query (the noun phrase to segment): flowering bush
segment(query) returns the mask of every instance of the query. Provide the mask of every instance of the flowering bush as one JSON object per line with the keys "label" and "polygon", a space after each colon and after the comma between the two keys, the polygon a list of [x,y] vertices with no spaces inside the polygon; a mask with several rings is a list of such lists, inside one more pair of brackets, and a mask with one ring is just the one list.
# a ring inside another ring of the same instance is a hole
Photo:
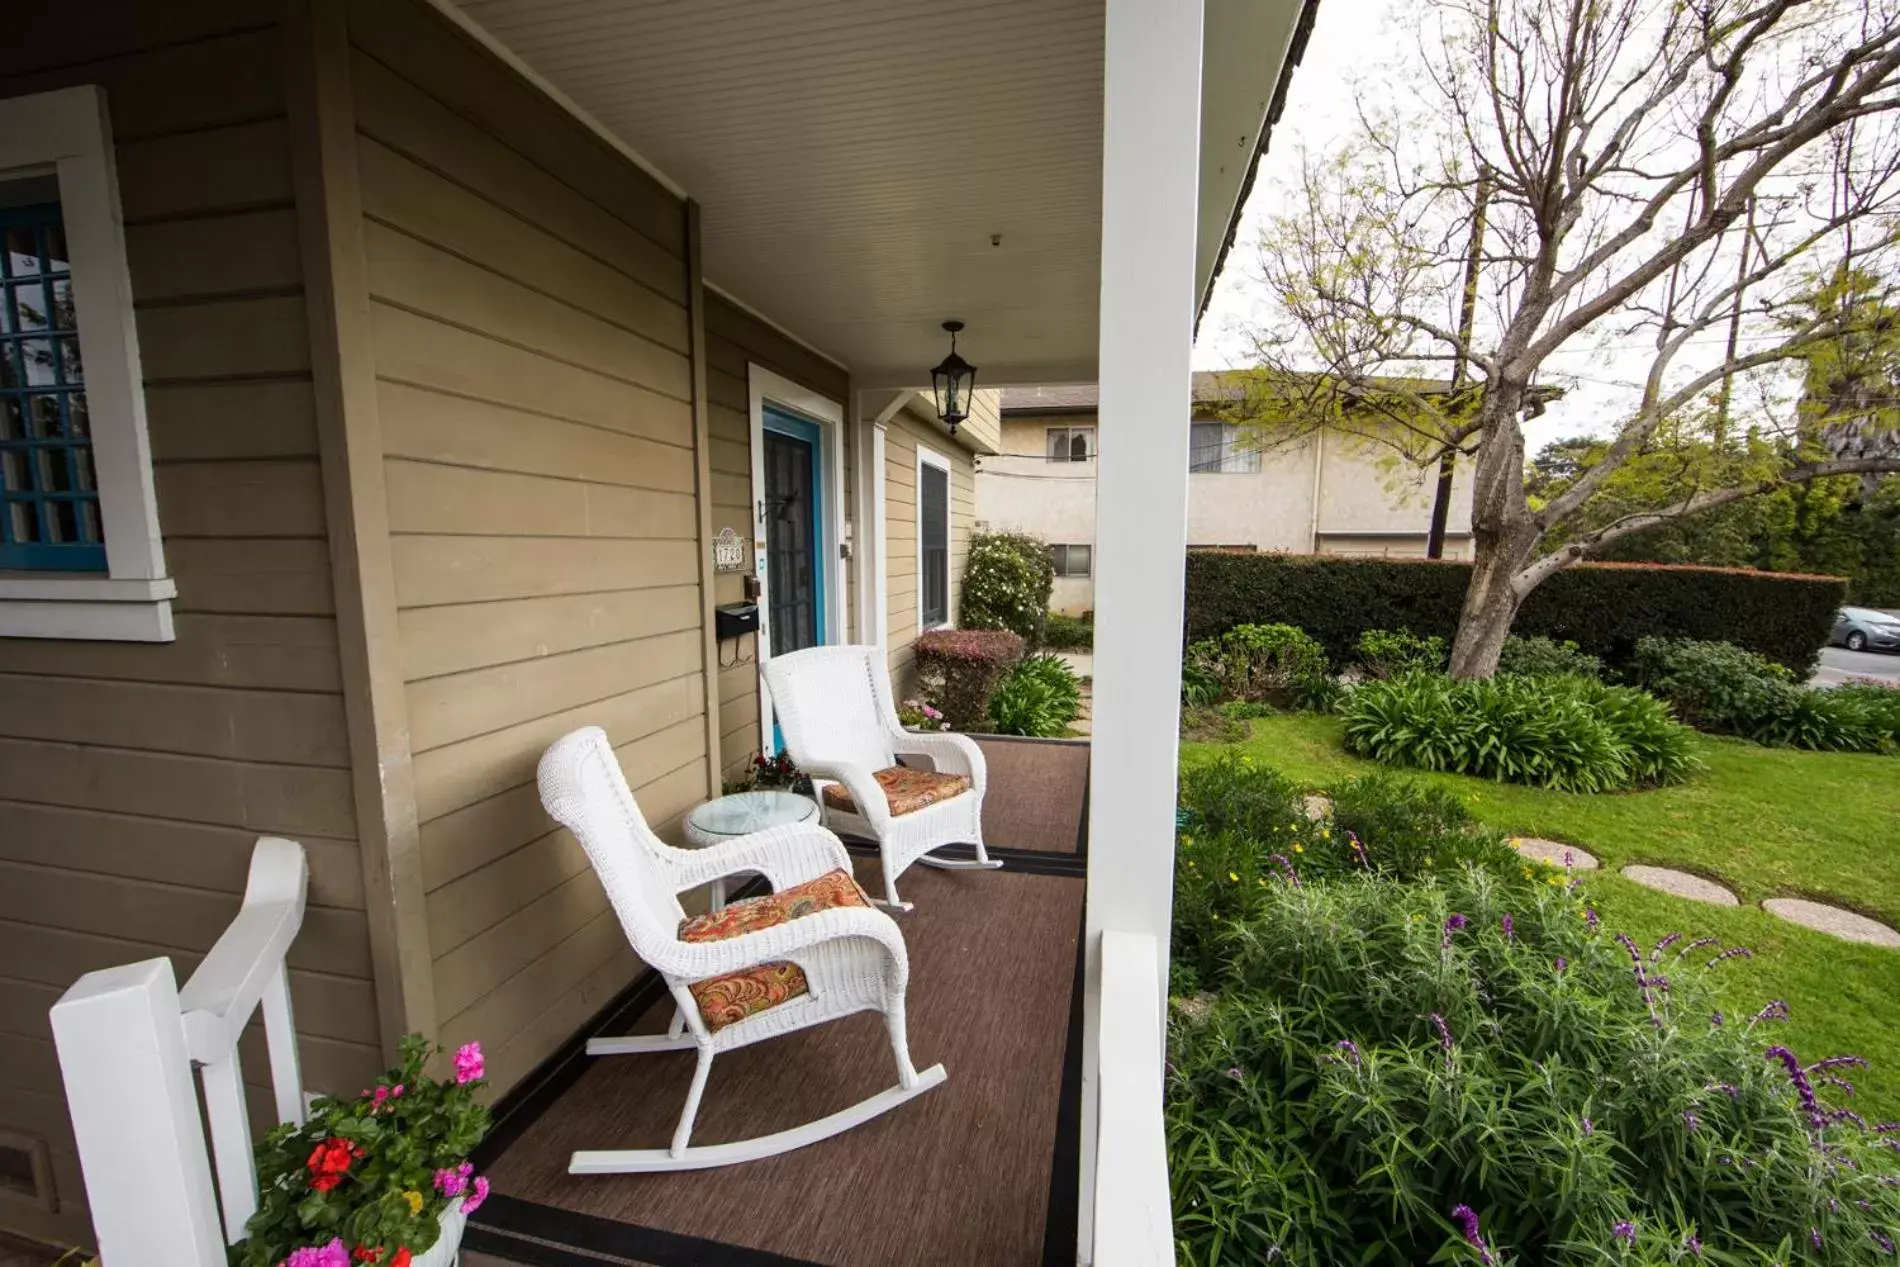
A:
{"label": "flowering bush", "polygon": [[906,699],[896,706],[900,724],[909,730],[924,731],[946,731],[950,729],[942,712],[933,706],[915,699]]}
{"label": "flowering bush", "polygon": [[474,1099],[486,1072],[480,1044],[467,1044],[454,1053],[452,1077],[438,1081],[425,1076],[422,1068],[435,1049],[420,1036],[410,1035],[402,1044],[403,1063],[353,1100],[325,1098],[314,1103],[304,1126],[278,1125],[258,1146],[259,1209],[247,1225],[247,1238],[230,1251],[236,1267],[407,1267],[414,1255],[434,1246],[440,1234],[440,1216],[457,1200],[463,1213],[472,1213],[488,1196],[488,1180],[475,1175],[467,1158],[489,1128],[489,1112]]}
{"label": "flowering bush", "polygon": [[1027,533],[975,533],[971,538],[960,597],[960,622],[965,628],[1012,631],[1033,647],[1042,641],[1055,576],[1048,545]]}
{"label": "flowering bush", "polygon": [[1025,641],[1015,633],[1002,630],[932,630],[919,635],[913,643],[923,691],[943,713],[950,728],[960,731],[980,731],[987,725],[990,698],[1010,667],[1022,657]]}
{"label": "flowering bush", "polygon": [[1191,703],[1207,702],[1192,698],[1196,692],[1204,693],[1208,682],[1217,683],[1219,694],[1227,698],[1267,703],[1282,708],[1329,709],[1337,697],[1338,687],[1330,673],[1326,655],[1320,644],[1298,627],[1285,624],[1253,625],[1237,625],[1216,639],[1201,640],[1189,646],[1184,657],[1184,691],[1189,693]]}
{"label": "flowering bush", "polygon": [[1719,1012],[1711,985],[1723,960],[1748,953],[1676,934],[1648,947],[1604,929],[1573,888],[1470,867],[1406,883],[1359,875],[1300,883],[1293,867],[1273,867],[1245,919],[1220,933],[1218,992],[1176,998],[1171,1009],[1167,1114],[1178,1255],[1182,1263],[1888,1264],[1900,1229],[1900,1124],[1868,1124],[1837,1102],[1859,1057],[1804,1060],[1773,1035],[1787,1007],[1772,1003],[1750,1018]]}

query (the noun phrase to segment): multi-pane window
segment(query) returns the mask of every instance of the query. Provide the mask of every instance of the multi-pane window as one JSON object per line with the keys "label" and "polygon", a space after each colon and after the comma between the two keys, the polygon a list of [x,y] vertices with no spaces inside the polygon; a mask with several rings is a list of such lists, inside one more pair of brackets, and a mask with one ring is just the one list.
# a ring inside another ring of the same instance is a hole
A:
{"label": "multi-pane window", "polygon": [[0,206],[0,568],[75,571],[107,568],[69,257],[59,202],[40,202],[29,205]]}
{"label": "multi-pane window", "polygon": [[1233,424],[1213,422],[1190,424],[1190,471],[1196,473],[1247,473],[1260,471],[1260,453],[1256,443],[1246,436],[1241,428]]}
{"label": "multi-pane window", "polygon": [[1092,546],[1084,544],[1056,544],[1049,547],[1055,575],[1059,577],[1088,578],[1092,573]]}
{"label": "multi-pane window", "polygon": [[1048,461],[1069,462],[1083,462],[1091,460],[1096,456],[1096,436],[1094,427],[1046,428],[1047,455]]}
{"label": "multi-pane window", "polygon": [[919,464],[918,520],[920,583],[920,621],[925,628],[946,624],[949,619],[949,470],[923,459]]}

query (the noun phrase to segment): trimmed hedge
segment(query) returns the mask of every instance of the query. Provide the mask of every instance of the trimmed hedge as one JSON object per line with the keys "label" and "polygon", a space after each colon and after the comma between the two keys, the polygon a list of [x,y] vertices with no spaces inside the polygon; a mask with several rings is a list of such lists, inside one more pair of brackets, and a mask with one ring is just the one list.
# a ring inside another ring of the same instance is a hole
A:
{"label": "trimmed hedge", "polygon": [[[1626,666],[1643,636],[1728,640],[1782,664],[1804,677],[1811,672],[1847,589],[1843,578],[1729,569],[1643,564],[1582,564],[1553,575],[1529,596],[1513,625],[1514,632],[1572,642],[1615,667]],[[1471,565],[1456,561],[1397,560],[1191,550],[1186,561],[1186,641],[1216,637],[1238,624],[1283,622],[1298,625],[1319,640],[1337,663],[1354,660],[1357,640],[1366,630],[1409,630],[1415,634],[1453,639]]]}
{"label": "trimmed hedge", "polygon": [[1010,670],[1024,655],[1024,639],[1007,630],[973,630],[943,629],[918,634],[913,643],[921,688],[929,701],[941,710],[949,726],[958,731],[983,731],[988,726],[990,699]]}

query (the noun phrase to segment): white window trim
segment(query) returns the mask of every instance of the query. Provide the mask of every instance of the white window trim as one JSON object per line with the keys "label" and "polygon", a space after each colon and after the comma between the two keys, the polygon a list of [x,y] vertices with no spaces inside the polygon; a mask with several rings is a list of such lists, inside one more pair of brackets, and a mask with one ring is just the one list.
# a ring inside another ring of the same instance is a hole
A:
{"label": "white window trim", "polygon": [[130,280],[105,93],[91,85],[0,100],[0,178],[51,173],[56,176],[71,266],[107,563],[106,574],[0,572],[0,636],[169,642],[174,637],[171,606],[177,587],[166,575],[157,511]]}
{"label": "white window trim", "polygon": [[[823,615],[826,646],[845,642],[845,622],[848,605],[840,545],[844,540],[843,405],[755,363],[748,363],[749,430],[753,508],[754,569],[760,583],[758,629],[754,637],[756,659],[761,670],[770,657],[770,587],[764,509],[764,411],[767,403],[816,424],[820,431],[820,459],[825,471],[823,522],[827,539],[820,544],[821,565],[824,570],[826,602]],[[758,675],[762,753],[774,753],[774,715],[762,670]]]}
{"label": "white window trim", "polygon": [[925,591],[923,551],[923,528],[922,473],[925,466],[935,467],[944,473],[946,481],[945,512],[946,555],[952,554],[954,470],[949,458],[919,443],[916,449],[916,465],[914,503],[916,546],[917,628],[919,632],[954,627],[954,582],[946,558],[945,620],[927,624],[924,617]]}

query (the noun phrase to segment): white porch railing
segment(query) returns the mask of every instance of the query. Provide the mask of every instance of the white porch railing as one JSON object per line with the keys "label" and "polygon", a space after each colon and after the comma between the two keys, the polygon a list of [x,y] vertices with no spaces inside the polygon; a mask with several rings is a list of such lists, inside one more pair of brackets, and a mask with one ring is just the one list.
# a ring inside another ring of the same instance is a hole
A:
{"label": "white porch railing", "polygon": [[1162,1018],[1154,1003],[1160,992],[1156,940],[1150,935],[1109,930],[1102,933],[1100,1034],[1097,1121],[1098,1126],[1092,1218],[1095,1267],[1158,1267],[1175,1262],[1163,1107],[1164,1032]]}
{"label": "white porch railing", "polygon": [[[303,1121],[304,1104],[284,957],[304,918],[308,873],[303,848],[293,841],[262,837],[254,850],[242,908],[181,991],[168,959],[156,959],[86,974],[52,1007],[51,1020],[96,1236],[105,1267],[222,1267],[226,1244],[241,1239],[259,1198],[237,1042],[251,1016],[263,1008],[277,1115],[282,1121]],[[201,1068],[205,1110],[201,1121],[192,1066]],[[217,1179],[214,1196],[211,1161],[215,1155]],[[222,1197],[222,1229],[214,1203]]]}

